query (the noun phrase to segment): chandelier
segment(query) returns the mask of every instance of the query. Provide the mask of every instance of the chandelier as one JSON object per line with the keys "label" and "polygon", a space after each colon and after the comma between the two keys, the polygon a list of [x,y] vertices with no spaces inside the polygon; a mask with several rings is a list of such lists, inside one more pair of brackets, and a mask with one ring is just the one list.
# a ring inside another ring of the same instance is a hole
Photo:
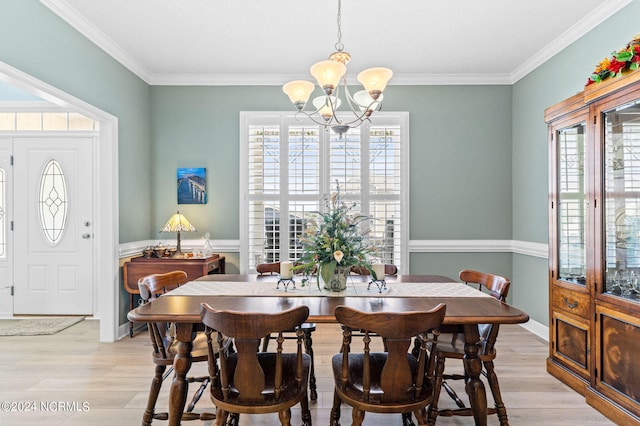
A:
{"label": "chandelier", "polygon": [[[352,96],[348,89],[346,75],[346,66],[351,58],[350,54],[344,51],[344,46],[341,40],[341,0],[338,0],[336,51],[330,55],[328,60],[321,61],[311,66],[310,72],[323,92],[323,96],[316,97],[312,101],[315,110],[309,113],[304,109],[315,87],[314,83],[306,80],[297,80],[288,82],[282,87],[297,110],[296,115],[303,114],[316,123],[329,127],[341,137],[351,128],[357,127],[370,117],[373,112],[381,109],[381,104],[384,90],[393,73],[389,68],[379,67],[370,68],[360,72],[357,76],[358,81],[363,85],[365,90],[358,91]],[[337,116],[341,101],[340,96],[340,81],[345,98],[351,112],[341,118]]]}

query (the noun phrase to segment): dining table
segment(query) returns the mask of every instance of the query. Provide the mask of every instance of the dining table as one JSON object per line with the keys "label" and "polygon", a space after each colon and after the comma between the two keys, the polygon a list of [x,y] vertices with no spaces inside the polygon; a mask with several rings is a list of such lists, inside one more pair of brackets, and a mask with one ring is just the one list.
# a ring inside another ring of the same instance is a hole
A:
{"label": "dining table", "polygon": [[191,352],[193,340],[197,331],[202,329],[200,314],[202,302],[218,309],[251,312],[276,313],[305,304],[309,309],[308,321],[319,323],[337,323],[334,313],[336,306],[343,305],[366,312],[394,312],[427,311],[442,303],[446,305],[445,325],[459,325],[464,331],[465,346],[464,369],[469,378],[466,389],[476,425],[485,426],[487,422],[487,399],[484,384],[480,378],[482,371],[482,363],[478,356],[479,324],[515,324],[528,322],[529,317],[525,312],[498,300],[477,288],[441,275],[408,275],[386,276],[384,281],[375,281],[368,276],[350,275],[346,291],[333,292],[316,285],[316,278],[312,276],[305,284],[297,275],[291,280],[281,280],[279,275],[227,274],[223,275],[206,275],[188,283],[130,311],[127,316],[129,321],[138,323],[159,322],[174,322],[178,348],[174,363],[174,374],[169,397],[169,426],[178,426],[187,400],[188,383],[186,378],[191,365]]}

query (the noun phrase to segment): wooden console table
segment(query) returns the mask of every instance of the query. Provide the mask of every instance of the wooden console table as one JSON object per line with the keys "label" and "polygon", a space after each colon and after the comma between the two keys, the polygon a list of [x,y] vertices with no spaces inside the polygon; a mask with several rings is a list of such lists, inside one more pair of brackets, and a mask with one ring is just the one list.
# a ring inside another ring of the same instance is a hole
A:
{"label": "wooden console table", "polygon": [[[130,310],[134,309],[134,301],[135,295],[139,294],[138,285],[138,280],[147,275],[157,273],[164,273],[176,270],[181,270],[185,272],[189,280],[194,280],[197,278],[210,274],[225,274],[225,257],[215,254],[207,258],[197,258],[193,257],[183,258],[154,258],[136,257],[125,263],[123,267],[123,282],[124,288],[129,294]],[[133,323],[129,322],[129,328],[130,336],[133,336]]]}

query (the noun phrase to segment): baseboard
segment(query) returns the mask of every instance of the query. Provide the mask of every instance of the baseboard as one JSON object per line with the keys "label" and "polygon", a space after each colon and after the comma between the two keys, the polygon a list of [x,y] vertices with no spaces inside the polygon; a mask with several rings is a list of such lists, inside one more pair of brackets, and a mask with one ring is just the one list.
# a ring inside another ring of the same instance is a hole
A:
{"label": "baseboard", "polygon": [[539,337],[548,342],[549,340],[549,327],[542,324],[534,320],[530,320],[526,323],[519,325]]}
{"label": "baseboard", "polygon": [[[119,326],[117,330],[116,340],[119,340],[123,338],[128,338],[130,337],[130,333],[129,322],[126,322],[126,323]],[[140,333],[140,332],[145,330],[145,324],[137,323],[138,324],[134,324],[134,334]]]}

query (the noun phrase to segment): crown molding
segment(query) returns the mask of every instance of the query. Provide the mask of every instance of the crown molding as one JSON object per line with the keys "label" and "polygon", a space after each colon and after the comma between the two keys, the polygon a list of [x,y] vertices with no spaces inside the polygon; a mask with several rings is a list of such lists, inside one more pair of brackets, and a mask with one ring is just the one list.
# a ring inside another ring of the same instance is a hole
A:
{"label": "crown molding", "polygon": [[566,30],[565,32],[528,60],[511,73],[511,84],[514,84],[557,54],[617,12],[634,0],[610,0],[603,3],[600,6],[574,25]]}
{"label": "crown molding", "polygon": [[[133,73],[150,85],[195,86],[205,85],[212,86],[280,85],[287,81],[298,77],[290,78],[286,75],[224,74],[152,74],[134,58],[63,0],[40,0],[40,2]],[[521,79],[615,13],[634,0],[608,0],[596,9],[512,72],[504,74],[396,74],[390,85],[512,85]]]}
{"label": "crown molding", "polygon": [[150,84],[150,73],[136,60],[83,16],[78,13],[63,0],[40,0],[41,3],[70,25],[105,52],[148,84]]}
{"label": "crown molding", "polygon": [[[160,86],[243,86],[252,85],[259,86],[263,85],[274,86],[279,86],[289,81],[297,79],[311,79],[311,77],[291,74],[271,74],[267,75],[245,74],[155,74],[150,77],[149,84]],[[397,86],[406,85],[511,85],[511,74],[394,74],[393,78],[389,85]],[[357,81],[355,75],[347,75],[347,81]]]}
{"label": "crown molding", "polygon": [[288,81],[303,78],[305,78],[298,75],[272,74],[256,75],[258,74],[155,74],[150,77],[149,84],[159,86],[262,86],[278,86],[282,85]]}
{"label": "crown molding", "polygon": [[458,74],[394,74],[393,79],[389,84],[392,85],[511,85],[511,74],[480,74],[476,73],[464,74]]}

